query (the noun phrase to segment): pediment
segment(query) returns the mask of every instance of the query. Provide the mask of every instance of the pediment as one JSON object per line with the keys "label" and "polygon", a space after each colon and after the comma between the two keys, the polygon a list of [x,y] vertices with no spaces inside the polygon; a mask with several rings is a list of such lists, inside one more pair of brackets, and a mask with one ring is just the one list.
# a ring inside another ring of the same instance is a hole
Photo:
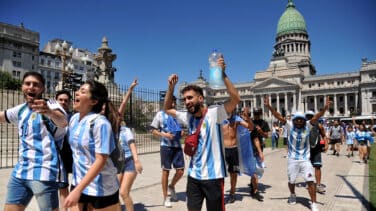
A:
{"label": "pediment", "polygon": [[255,85],[253,88],[254,89],[263,89],[283,87],[293,87],[297,86],[297,84],[289,82],[288,81],[273,77],[273,78],[268,79],[260,83]]}

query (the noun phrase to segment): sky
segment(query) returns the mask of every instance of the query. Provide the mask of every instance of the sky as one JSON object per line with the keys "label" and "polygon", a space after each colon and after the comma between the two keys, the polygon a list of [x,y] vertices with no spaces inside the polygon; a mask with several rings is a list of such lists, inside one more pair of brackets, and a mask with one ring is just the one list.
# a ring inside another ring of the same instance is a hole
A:
{"label": "sky", "polygon": [[[0,0],[0,22],[16,25],[23,23],[26,28],[40,33],[40,49],[49,41],[58,38],[72,42],[74,46],[96,52],[101,45],[102,38],[106,36],[109,42],[109,46],[118,57],[113,64],[116,69],[115,82],[128,86],[136,77],[139,82],[139,87],[162,90],[167,89],[167,79],[170,74],[177,73],[179,77],[179,82],[191,82],[197,79],[201,69],[204,77],[208,79],[208,56],[213,49],[217,49],[224,54],[227,66],[226,73],[234,83],[254,81],[255,72],[265,70],[269,64],[275,42],[278,21],[285,10],[288,0],[135,0],[93,0],[89,1],[75,0],[58,1],[54,0]],[[357,71],[361,68],[361,59],[376,60],[376,0],[294,0],[295,8],[304,16],[311,45],[311,58],[318,75]]]}

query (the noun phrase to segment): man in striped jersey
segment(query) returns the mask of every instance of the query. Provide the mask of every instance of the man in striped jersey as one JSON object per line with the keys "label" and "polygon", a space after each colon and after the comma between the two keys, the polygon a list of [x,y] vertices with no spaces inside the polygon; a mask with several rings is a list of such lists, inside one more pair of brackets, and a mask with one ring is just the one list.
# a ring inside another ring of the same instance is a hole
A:
{"label": "man in striped jersey", "polygon": [[188,126],[188,131],[190,135],[196,130],[202,117],[203,119],[200,129],[197,151],[191,158],[188,170],[188,177],[186,195],[187,193],[187,206],[190,211],[197,210],[201,210],[204,198],[206,201],[206,209],[220,211],[225,210],[224,199],[224,179],[226,175],[223,139],[221,129],[221,123],[228,118],[231,113],[236,107],[240,100],[240,97],[235,87],[225,73],[225,64],[223,58],[219,58],[217,62],[222,69],[223,81],[227,89],[229,96],[229,100],[221,105],[207,108],[204,104],[204,98],[203,91],[199,86],[193,85],[189,85],[182,89],[183,100],[186,107],[187,111],[176,111],[172,106],[172,98],[175,86],[178,81],[178,75],[172,74],[168,80],[168,89],[165,97],[164,108],[166,113],[175,117],[181,122]]}
{"label": "man in striped jersey", "polygon": [[288,200],[288,204],[296,204],[295,185],[295,181],[300,174],[303,176],[308,186],[308,190],[311,200],[311,210],[318,210],[316,202],[316,188],[314,183],[315,179],[314,170],[312,165],[310,161],[310,150],[309,133],[313,126],[325,112],[329,107],[332,101],[329,101],[329,96],[326,100],[326,103],[324,109],[314,115],[310,121],[306,121],[304,113],[300,112],[295,113],[292,119],[292,124],[287,123],[286,119],[270,105],[267,95],[264,99],[264,104],[281,123],[285,125],[287,131],[288,143],[288,165],[287,169],[288,177],[288,185],[290,192],[290,196]]}
{"label": "man in striped jersey", "polygon": [[41,99],[45,88],[45,81],[42,75],[37,72],[25,72],[22,82],[22,90],[26,102],[4,111],[0,111],[0,123],[12,123],[18,125],[20,141],[19,154],[19,160],[14,169],[8,184],[8,190],[4,210],[24,210],[34,195],[38,203],[40,210],[58,210],[59,203],[58,198],[58,182],[63,182],[63,170],[60,157],[58,151],[66,131],[67,122],[65,110],[55,101]]}

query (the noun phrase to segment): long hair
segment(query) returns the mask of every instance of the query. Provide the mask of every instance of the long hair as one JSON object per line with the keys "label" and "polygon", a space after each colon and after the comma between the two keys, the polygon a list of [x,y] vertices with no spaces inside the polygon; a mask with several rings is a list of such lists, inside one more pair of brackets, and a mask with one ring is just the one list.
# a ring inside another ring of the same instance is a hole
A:
{"label": "long hair", "polygon": [[[108,101],[108,92],[105,86],[101,83],[96,81],[91,80],[87,81],[86,80],[85,84],[88,84],[90,88],[91,98],[91,99],[99,101],[94,105],[92,109],[92,111],[96,113],[100,113],[102,110],[103,105],[105,105]],[[106,106],[106,111],[108,108],[108,106]]]}
{"label": "long hair", "polygon": [[108,101],[106,105],[105,114],[105,115],[110,122],[112,127],[113,132],[114,134],[118,134],[120,125],[121,119],[120,115],[115,105],[110,101]]}

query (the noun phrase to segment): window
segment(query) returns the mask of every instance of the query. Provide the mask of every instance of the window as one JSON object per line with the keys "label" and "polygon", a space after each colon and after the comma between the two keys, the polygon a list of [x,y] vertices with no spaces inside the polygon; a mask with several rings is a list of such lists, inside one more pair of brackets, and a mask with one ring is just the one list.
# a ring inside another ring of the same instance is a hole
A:
{"label": "window", "polygon": [[13,66],[16,67],[21,67],[22,66],[20,61],[13,61]]}
{"label": "window", "polygon": [[21,52],[19,52],[13,51],[13,57],[17,58],[21,58]]}
{"label": "window", "polygon": [[12,71],[12,75],[15,79],[16,78],[20,79],[20,71],[14,70]]}
{"label": "window", "polygon": [[49,59],[47,62],[48,67],[49,66],[51,66],[51,61]]}
{"label": "window", "polygon": [[32,55],[32,61],[34,61],[34,55]]}
{"label": "window", "polygon": [[45,61],[44,59],[41,59],[41,64],[44,65]]}
{"label": "window", "polygon": [[31,69],[34,70],[34,66],[33,64]]}

